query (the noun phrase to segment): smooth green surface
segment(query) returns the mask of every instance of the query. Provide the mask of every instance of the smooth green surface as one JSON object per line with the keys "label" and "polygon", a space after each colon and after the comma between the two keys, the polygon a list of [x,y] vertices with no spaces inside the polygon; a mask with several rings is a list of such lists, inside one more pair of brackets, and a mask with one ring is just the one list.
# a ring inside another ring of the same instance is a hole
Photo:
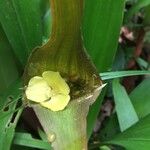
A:
{"label": "smooth green surface", "polygon": [[43,43],[45,43],[49,40],[50,36],[52,23],[52,19],[50,9],[48,9],[45,14],[43,20],[43,31],[44,29],[43,33],[44,31],[43,36]]}
{"label": "smooth green surface", "polygon": [[133,90],[130,95],[130,98],[132,102],[137,113],[139,118],[142,118],[149,114],[150,114],[150,78],[148,78],[146,79]]}
{"label": "smooth green surface", "polygon": [[15,133],[15,135],[13,143],[17,145],[19,145],[35,148],[47,150],[51,150],[50,144],[48,142],[33,138],[31,135],[32,134],[26,133]]}
{"label": "smooth green surface", "polygon": [[27,57],[29,53],[35,47],[42,44],[42,33],[41,16],[40,11],[39,0],[9,0],[5,1],[1,0],[0,3],[0,11],[1,9],[0,17],[0,21],[7,36],[10,43],[11,44],[14,51],[21,64],[24,65],[27,59]]}
{"label": "smooth green surface", "polygon": [[119,134],[116,136],[111,140],[106,143],[108,143],[115,144],[123,146],[128,150],[149,150],[150,146],[150,115],[148,115],[148,116],[144,118],[139,122],[132,127],[130,128],[124,132],[120,134]]}
{"label": "smooth green surface", "polygon": [[[148,5],[144,10],[145,10],[145,15],[143,23],[145,27],[146,26],[149,27],[150,25],[150,5]],[[150,4],[150,2],[148,3]]]}
{"label": "smooth green surface", "polygon": [[136,61],[142,70],[143,69],[147,69],[149,65],[149,63],[143,59],[139,57],[139,58],[136,59]]}
{"label": "smooth green surface", "polygon": [[130,99],[127,94],[124,87],[120,84],[118,79],[114,79],[116,80],[113,80],[113,89],[115,105],[116,111],[118,118],[120,129],[122,132],[130,127],[134,124],[139,120],[134,108],[131,101],[130,100]]}
{"label": "smooth green surface", "polygon": [[44,130],[47,135],[54,137],[54,139],[50,141],[52,142],[52,147],[57,150],[57,149],[68,150],[68,146],[70,150],[87,149],[87,144],[86,125],[86,117],[89,109],[89,105],[90,105],[94,102],[100,91],[101,90],[96,90],[92,93],[92,97],[90,93],[87,95],[71,101],[64,110],[55,112],[42,107],[38,104],[34,105],[34,103],[32,106],[43,127]]}
{"label": "smooth green surface", "polygon": [[46,134],[50,136],[54,136],[54,140],[52,140],[52,145],[53,149],[60,150],[70,150],[75,150],[86,149],[87,144],[86,129],[86,116],[88,111],[89,103],[92,101],[83,99],[81,100],[75,101],[75,100],[71,102],[70,103],[67,107],[67,108],[62,111],[54,112],[49,110],[45,108],[43,108],[39,105],[32,105],[33,108],[42,125],[44,130]]}
{"label": "smooth green surface", "polygon": [[11,85],[13,81],[14,81],[18,78],[19,74],[19,73],[15,59],[15,57],[12,51],[11,45],[10,45],[6,36],[0,24],[0,95]]}
{"label": "smooth green surface", "polygon": [[95,0],[93,1],[89,0],[85,0],[84,20],[83,25],[83,31],[84,43],[86,48],[99,71],[100,72],[102,72],[110,70],[114,59],[117,48],[118,43],[118,39],[122,22],[124,9],[124,5],[125,1],[123,0],[115,0],[117,1],[111,0]]}
{"label": "smooth green surface", "polygon": [[110,80],[111,79],[124,77],[131,76],[146,75],[150,75],[150,71],[146,70],[140,71],[142,70],[135,70],[131,71],[122,71],[108,72],[100,73],[100,76],[102,80]]}
{"label": "smooth green surface", "polygon": [[[94,1],[89,0],[85,0],[84,18],[83,21],[83,31],[84,43],[87,50],[95,64],[99,72],[103,72],[106,71],[111,70],[112,63],[114,59],[116,53],[118,42],[118,41],[120,30],[122,23],[124,10],[124,6],[125,0],[92,0]],[[91,108],[88,117],[88,129],[87,127],[88,135],[90,136],[92,132],[97,116],[99,112],[100,106],[103,99],[104,93],[103,93]]]}

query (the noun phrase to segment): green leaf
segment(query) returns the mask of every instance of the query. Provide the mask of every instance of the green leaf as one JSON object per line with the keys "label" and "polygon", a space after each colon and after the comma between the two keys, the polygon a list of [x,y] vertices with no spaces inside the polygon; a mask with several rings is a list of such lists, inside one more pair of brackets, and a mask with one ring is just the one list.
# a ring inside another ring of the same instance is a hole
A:
{"label": "green leaf", "polygon": [[118,39],[122,22],[124,9],[124,5],[125,1],[123,0],[116,0],[118,1],[110,0],[106,0],[108,1],[102,0],[95,0],[93,1],[89,0],[85,0],[84,22],[83,27],[84,42],[87,49],[95,64],[100,72],[106,71],[110,69],[112,65],[117,48],[118,43]]}
{"label": "green leaf", "polygon": [[129,20],[130,22],[130,20],[136,12],[137,12],[142,8],[148,6],[150,4],[150,0],[138,0],[137,3],[132,6],[132,9],[131,7],[127,14],[125,18],[125,19],[126,24]]}
{"label": "green leaf", "polygon": [[26,133],[16,133],[15,135],[14,142],[13,140],[14,144],[19,145],[30,147],[35,148],[49,150],[51,150],[50,143],[48,143],[48,142],[33,138],[31,135],[32,134]]}
{"label": "green leaf", "polygon": [[[112,64],[117,48],[119,35],[122,22],[123,19],[124,7],[125,0],[116,0],[118,1],[110,0],[95,0],[93,1],[89,0],[85,0],[84,19],[83,28],[83,32],[84,42],[85,46],[92,58],[96,66],[100,72],[107,71],[111,68]],[[102,95],[95,103],[91,108],[88,117],[88,135],[90,135],[92,131],[96,118],[98,114],[101,103],[103,99]],[[103,95],[105,94],[100,94]]]}
{"label": "green leaf", "polygon": [[48,141],[47,136],[45,132],[39,128],[38,129],[38,133],[40,137],[43,141]]}
{"label": "green leaf", "polygon": [[43,15],[42,19],[43,33],[43,44],[47,42],[50,38],[50,35],[52,27],[52,17],[50,7],[50,0],[39,0],[41,1],[40,4],[42,12],[42,17]]}
{"label": "green leaf", "polygon": [[138,115],[138,116],[140,119],[146,116],[146,115],[150,114],[150,106],[149,108],[150,104],[150,78],[146,79],[140,84],[131,92],[130,97],[131,100]]}
{"label": "green leaf", "polygon": [[[14,83],[16,84],[12,86],[14,87],[8,88],[13,84],[13,82],[17,80],[20,75],[18,68],[18,63],[14,54],[11,46],[0,24],[0,134],[1,132],[0,139],[0,150],[9,150],[11,146],[12,141],[14,134],[16,124],[21,113],[21,110],[18,111],[17,110],[15,115],[13,115],[17,104],[17,102],[16,100],[21,97],[17,97],[20,92],[18,88],[17,90],[18,85],[19,87],[18,83]],[[16,102],[9,105],[8,104],[10,101],[16,101]],[[14,97],[11,98],[9,97],[10,95]],[[15,87],[17,88],[15,89],[13,88]],[[7,92],[5,91],[8,90]]]}
{"label": "green leaf", "polygon": [[[150,96],[150,78],[146,79],[141,83],[131,92],[129,96],[132,103],[137,114],[139,118],[140,119],[141,119],[146,116],[150,114],[150,108],[149,110],[150,102],[149,98]],[[116,114],[112,115],[109,119],[105,124],[105,125],[100,134],[101,139],[104,140],[111,139],[113,136],[114,135],[120,131],[119,129],[119,125],[116,117]]]}
{"label": "green leaf", "polygon": [[116,113],[112,115],[103,122],[103,126],[99,135],[99,139],[102,141],[105,141],[110,139],[115,135],[121,132],[120,131],[120,130],[118,121]]}
{"label": "green leaf", "polygon": [[25,147],[26,146],[15,145],[13,144],[11,148],[11,150],[33,150],[33,148]]}
{"label": "green leaf", "polygon": [[88,139],[91,135],[96,121],[97,116],[98,116],[101,104],[105,95],[106,88],[104,87],[102,92],[101,93],[100,97],[96,100],[96,101],[90,108],[87,118],[87,131]]}
{"label": "green leaf", "polygon": [[30,51],[35,47],[42,44],[42,30],[41,19],[39,2],[41,1],[37,0],[9,0],[5,1],[1,0],[0,3],[0,11],[1,9],[0,17],[0,21],[7,36],[9,41],[12,46],[15,53],[20,62],[24,65],[27,59],[27,57]]}
{"label": "green leaf", "polygon": [[124,132],[119,134],[116,136],[111,140],[106,143],[120,145],[124,147],[128,150],[148,150],[150,147],[150,115],[148,115],[148,116],[144,118],[139,122]]}
{"label": "green leaf", "polygon": [[1,26],[1,23],[0,26],[0,96],[4,91],[5,90],[12,84],[13,80],[14,81],[18,78],[19,74],[19,70],[18,72],[16,61],[15,60],[14,61],[15,57],[12,50],[11,45],[10,45],[6,36]]}
{"label": "green leaf", "polygon": [[44,14],[43,22],[44,26],[43,24],[44,27],[43,28],[44,32],[43,30],[44,34],[44,37],[43,35],[44,40],[43,38],[45,44],[48,40],[49,40],[51,31],[52,21],[51,13],[49,9],[48,9],[45,15]]}
{"label": "green leaf", "polygon": [[[22,84],[21,79],[19,79],[16,81],[10,86],[9,87],[3,94],[3,95],[0,96],[0,110],[6,106],[8,106],[9,103],[14,101],[20,98],[22,93],[21,89],[19,88],[22,88]],[[10,109],[14,109],[12,108],[10,107]],[[12,104],[13,106],[13,103]]]}
{"label": "green leaf", "polygon": [[[0,139],[0,150],[10,150],[11,145],[14,135],[16,125],[18,121],[20,114],[21,116],[22,109],[20,109],[14,114],[17,104],[18,101],[21,97],[21,90],[19,88],[21,87],[21,83],[22,82],[18,81],[12,85],[3,96],[0,97],[0,106],[4,106],[0,109],[0,134],[1,132]],[[12,102],[9,106],[8,103],[11,101],[17,101],[13,103]],[[10,97],[11,95],[11,99]]]}
{"label": "green leaf", "polygon": [[117,80],[113,80],[113,87],[114,99],[116,108],[116,112],[117,114],[120,127],[121,131],[123,131],[127,129],[137,122],[138,122],[138,117],[130,100],[124,88],[119,82],[119,80],[115,79]]}
{"label": "green leaf", "polygon": [[[148,26],[149,28],[150,24],[150,5],[148,5],[145,9],[144,12],[145,10],[145,14],[144,21],[143,22],[144,26]],[[148,3],[150,4],[150,2]]]}
{"label": "green leaf", "polygon": [[148,62],[143,59],[139,57],[139,58],[136,59],[136,63],[137,62],[141,69],[147,69],[149,65]]}
{"label": "green leaf", "polygon": [[108,72],[100,73],[100,76],[102,80],[110,80],[111,79],[125,77],[130,76],[145,75],[150,75],[150,71],[144,70],[146,71],[142,70],[144,71],[136,70],[132,70],[134,71],[122,71]]}
{"label": "green leaf", "polygon": [[108,146],[104,145],[105,146],[101,146],[100,149],[101,150],[111,150]]}

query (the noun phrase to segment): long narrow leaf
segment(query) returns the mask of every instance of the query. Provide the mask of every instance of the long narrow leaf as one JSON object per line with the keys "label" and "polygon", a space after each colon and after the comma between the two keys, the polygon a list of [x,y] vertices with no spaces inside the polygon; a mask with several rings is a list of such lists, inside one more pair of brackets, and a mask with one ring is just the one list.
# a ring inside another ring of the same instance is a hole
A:
{"label": "long narrow leaf", "polygon": [[150,78],[146,79],[133,90],[130,95],[130,99],[131,99],[135,109],[137,113],[139,118],[142,118],[149,114],[150,114],[150,107],[149,109],[150,103]]}
{"label": "long narrow leaf", "polygon": [[30,134],[26,133],[16,133],[15,136],[14,140],[14,144],[19,145],[30,147],[35,148],[47,150],[51,150],[50,145],[48,142],[32,138],[32,136]]}
{"label": "long narrow leaf", "polygon": [[17,57],[23,65],[24,65],[27,59],[27,57],[30,51],[35,47],[42,44],[42,30],[41,19],[40,10],[39,1],[35,0],[6,0],[8,1],[1,0],[0,3],[0,11],[1,9],[0,17],[0,21],[8,38],[8,39],[12,46]]}
{"label": "long narrow leaf", "polygon": [[[111,68],[112,64],[117,48],[120,30],[123,18],[125,0],[92,0],[94,1],[89,0],[85,0],[84,18],[83,29],[83,34],[85,46],[92,58],[96,66],[100,72],[107,71]],[[102,94],[103,96],[99,98],[96,102],[91,108],[88,117],[88,135],[92,134],[91,133],[98,114],[101,103],[103,99],[104,94]]]}
{"label": "long narrow leaf", "polygon": [[117,114],[120,127],[121,131],[123,131],[127,129],[137,122],[138,122],[138,117],[132,104],[123,86],[120,85],[119,80],[115,79],[113,82],[113,87],[114,99],[116,106],[116,110]]}
{"label": "long narrow leaf", "polygon": [[106,0],[108,1],[102,0],[95,0],[93,1],[89,0],[85,0],[85,11],[84,20],[83,31],[85,47],[86,47],[95,64],[100,72],[106,71],[110,69],[112,65],[117,48],[119,35],[123,17],[124,9],[124,5],[125,1],[123,0],[116,0],[118,1],[110,0]]}
{"label": "long narrow leaf", "polygon": [[108,142],[109,144],[113,144],[120,145],[124,147],[128,150],[149,150],[150,146],[150,115],[149,115],[143,119],[132,127],[130,128],[124,132],[120,134],[119,134],[113,138],[113,139]]}
{"label": "long narrow leaf", "polygon": [[[140,120],[146,116],[150,114],[150,108],[149,110],[150,102],[149,98],[150,96],[150,78],[149,78],[147,79],[146,79],[141,83],[130,93],[129,97],[131,101],[138,116],[138,117]],[[117,116],[115,113],[109,120],[102,131],[100,135],[104,140],[107,139],[111,139],[116,133],[120,132],[119,125],[117,120]]]}
{"label": "long narrow leaf", "polygon": [[11,82],[15,81],[19,76],[19,70],[18,72],[16,61],[13,59],[15,59],[14,55],[12,51],[11,45],[10,45],[6,36],[1,26],[1,23],[0,25],[0,96],[4,91],[5,90],[13,83]]}
{"label": "long narrow leaf", "polygon": [[150,71],[146,71],[145,69],[145,71],[135,70],[133,71],[122,71],[108,72],[100,73],[100,75],[102,79],[103,80],[107,80],[117,78],[125,77],[129,76],[144,75],[150,75]]}

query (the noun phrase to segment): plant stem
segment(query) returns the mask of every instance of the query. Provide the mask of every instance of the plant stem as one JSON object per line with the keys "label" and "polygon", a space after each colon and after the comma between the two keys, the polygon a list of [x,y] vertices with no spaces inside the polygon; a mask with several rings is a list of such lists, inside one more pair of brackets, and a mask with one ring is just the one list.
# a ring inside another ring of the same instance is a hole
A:
{"label": "plant stem", "polygon": [[90,96],[83,97],[77,100],[71,101],[67,108],[65,110],[58,112],[53,112],[46,109],[41,109],[41,105],[34,105],[33,108],[43,127],[47,135],[50,142],[52,142],[52,147],[56,150],[87,150],[87,143],[86,124],[86,119],[90,104],[93,103],[99,94],[100,93],[100,89],[96,89],[98,90],[95,90],[94,94]]}
{"label": "plant stem", "polygon": [[[56,150],[86,150],[87,148],[86,122],[86,117],[88,113],[89,107],[96,99],[99,94],[101,90],[100,84],[102,84],[99,76],[95,68],[85,53],[84,46],[82,41],[81,28],[83,4],[83,0],[51,0],[51,8],[53,21],[52,28],[52,33],[49,42],[45,45],[41,47],[34,50],[29,60],[24,73],[24,81],[26,86],[30,79],[35,76],[41,76],[43,72],[48,70],[57,71],[70,83],[70,91],[71,100],[68,105],[64,110],[58,112],[54,112],[50,110],[45,108],[38,104],[31,104],[44,130],[47,135],[50,142],[52,142],[52,147]],[[80,93],[75,99],[72,95],[77,92]]]}
{"label": "plant stem", "polygon": [[[83,6],[83,0],[50,0],[51,6],[52,16],[53,20],[52,31],[52,38],[56,38],[54,39],[57,40],[59,39],[60,41],[64,39],[64,38],[68,40],[69,40],[69,43],[72,42],[74,43],[74,38],[78,39],[78,36],[80,36],[80,32],[81,32],[80,28],[81,26],[81,22]],[[70,41],[71,39],[73,41]]]}

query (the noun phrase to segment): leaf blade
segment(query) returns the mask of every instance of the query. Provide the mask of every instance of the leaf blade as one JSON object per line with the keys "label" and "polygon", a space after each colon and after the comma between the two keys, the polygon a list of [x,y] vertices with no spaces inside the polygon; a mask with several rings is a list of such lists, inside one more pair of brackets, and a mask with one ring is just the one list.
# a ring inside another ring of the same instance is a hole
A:
{"label": "leaf blade", "polygon": [[150,108],[149,110],[150,103],[150,99],[149,101],[150,95],[150,78],[145,79],[142,83],[141,83],[131,92],[130,97],[131,100],[138,115],[138,116],[140,119],[148,115],[149,113],[150,115]]}
{"label": "leaf blade", "polygon": [[145,75],[150,75],[150,71],[146,70],[141,71],[139,70],[135,70],[131,71],[122,71],[108,72],[100,73],[100,75],[102,79],[102,80],[106,80],[118,78],[130,76]]}
{"label": "leaf blade", "polygon": [[[99,71],[104,72],[102,71],[107,71],[111,68],[112,64],[117,48],[120,30],[123,19],[124,6],[125,0],[118,0],[117,2],[113,0],[107,0],[109,1],[101,0],[96,0],[92,1],[90,0],[86,0],[85,2],[84,17],[83,26],[82,30],[83,30],[84,43],[86,48],[93,60],[95,64]],[[98,116],[100,106],[102,102],[104,94],[100,94],[102,95],[95,103],[90,109],[87,120],[88,124],[87,130],[88,132],[88,137],[92,133],[93,127],[96,120],[97,114]],[[107,62],[104,60],[108,60]],[[110,37],[111,34],[111,39]]]}
{"label": "leaf blade", "polygon": [[37,139],[32,138],[31,134],[27,133],[21,133],[17,132],[15,135],[14,142],[13,140],[14,144],[19,145],[30,147],[35,148],[49,150],[51,150],[50,146],[50,142],[49,144],[48,142]]}
{"label": "leaf blade", "polygon": [[[11,146],[14,135],[15,129],[16,126],[20,115],[21,115],[22,109],[19,109],[19,111],[17,111],[15,116],[13,116],[14,112],[15,112],[16,106],[18,101],[15,101],[20,98],[21,92],[19,89],[21,85],[21,83],[20,81],[16,81],[10,88],[9,87],[6,93],[4,93],[4,95],[0,97],[0,106],[2,106],[0,114],[0,132],[1,134],[0,139],[1,149],[9,150]],[[14,98],[11,100],[16,102],[9,105],[8,109],[9,110],[4,110],[4,109],[6,105],[10,100],[8,97],[11,95]],[[13,122],[12,120],[13,117]]]}
{"label": "leaf blade", "polygon": [[15,60],[14,61],[15,57],[13,53],[11,45],[10,45],[6,36],[1,26],[1,23],[0,26],[0,96],[4,91],[4,90],[8,88],[8,86],[19,77],[19,70],[18,70],[16,61]]}
{"label": "leaf blade", "polygon": [[[40,17],[40,9],[38,3],[38,1],[34,0],[21,0],[23,1],[15,0],[10,0],[6,2],[4,1],[0,1],[0,7],[1,11],[0,16],[0,21],[7,36],[9,41],[11,44],[17,57],[24,66],[25,63],[28,55],[31,50],[38,45],[41,45],[42,41],[42,27]],[[10,25],[14,27],[10,29]]]}
{"label": "leaf blade", "polygon": [[114,80],[113,83],[113,87],[114,99],[116,106],[116,110],[117,114],[120,127],[120,128],[122,132],[130,127],[134,124],[139,120],[137,115],[131,102],[123,86],[121,86],[118,80]]}
{"label": "leaf blade", "polygon": [[116,136],[111,140],[106,143],[120,145],[124,147],[129,150],[135,150],[136,147],[136,150],[144,150],[149,149],[150,145],[150,115],[148,115],[148,116],[139,121],[139,122],[124,132],[120,134],[119,134]]}

